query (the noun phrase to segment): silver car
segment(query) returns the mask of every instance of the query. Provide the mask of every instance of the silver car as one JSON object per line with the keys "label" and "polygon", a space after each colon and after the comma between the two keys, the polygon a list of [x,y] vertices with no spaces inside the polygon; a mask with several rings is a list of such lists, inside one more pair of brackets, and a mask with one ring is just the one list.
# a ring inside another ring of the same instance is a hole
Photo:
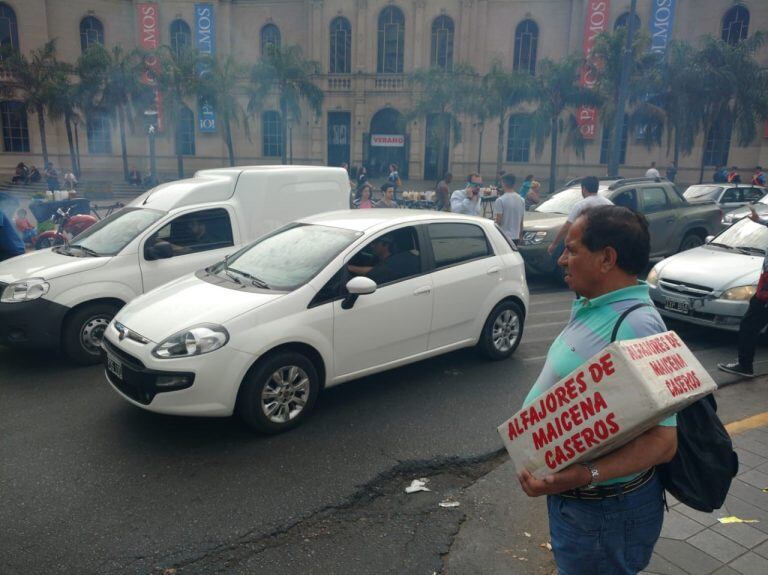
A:
{"label": "silver car", "polygon": [[757,201],[764,197],[767,191],[764,187],[747,184],[713,183],[690,185],[683,194],[684,198],[690,203],[697,203],[714,202],[725,212],[738,208]]}
{"label": "silver car", "polygon": [[702,246],[669,257],[656,264],[647,276],[651,297],[662,316],[690,323],[738,332],[740,321],[747,309],[749,300],[754,294],[765,256],[768,252],[768,227],[745,218],[725,230]]}
{"label": "silver car", "polygon": [[[746,205],[739,208],[726,212],[722,220],[722,224],[725,226],[729,226],[749,216],[750,212],[749,206]],[[753,204],[752,204],[761,219],[768,219],[768,195],[764,195]],[[765,188],[751,186],[754,188],[763,192],[766,192]]]}

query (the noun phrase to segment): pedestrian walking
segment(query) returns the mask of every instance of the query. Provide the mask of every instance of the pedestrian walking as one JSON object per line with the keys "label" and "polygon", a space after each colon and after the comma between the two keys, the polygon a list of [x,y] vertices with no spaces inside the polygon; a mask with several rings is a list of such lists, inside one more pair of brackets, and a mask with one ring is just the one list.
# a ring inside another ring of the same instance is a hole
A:
{"label": "pedestrian walking", "polygon": [[645,172],[645,177],[654,178],[660,178],[660,174],[657,168],[656,167],[656,162],[652,161],[649,169]]}
{"label": "pedestrian walking", "polygon": [[728,172],[725,167],[721,165],[722,166],[717,166],[713,175],[713,182],[718,183],[726,183],[728,180]]}
{"label": "pedestrian walking", "polygon": [[439,211],[444,211],[451,212],[450,194],[451,196],[449,185],[452,181],[452,173],[446,172],[443,177],[443,179],[438,182],[436,189],[436,209]]}
{"label": "pedestrian walking", "polygon": [[581,185],[582,200],[577,201],[572,207],[568,215],[566,223],[562,226],[552,243],[548,249],[548,254],[553,255],[558,248],[561,242],[567,235],[570,228],[581,213],[588,208],[604,205],[613,205],[613,202],[607,198],[598,195],[599,185],[598,177],[592,176],[582,178]]}
{"label": "pedestrian walking", "polygon": [[[763,260],[762,269],[754,295],[750,298],[748,308],[740,323],[737,342],[738,355],[736,361],[727,363],[717,363],[719,370],[748,378],[754,378],[753,364],[759,335],[768,323],[768,255]],[[754,207],[750,205],[750,219],[757,223],[768,226],[768,221],[761,220]]]}
{"label": "pedestrian walking", "polygon": [[357,172],[357,189],[361,188],[368,180],[367,174],[367,170],[365,166],[360,166]]}
{"label": "pedestrian walking", "polygon": [[13,223],[1,209],[0,212],[0,262],[25,253],[25,246],[23,241],[19,236],[14,227]]}
{"label": "pedestrian walking", "polygon": [[525,178],[519,189],[519,193],[522,198],[525,199],[529,189],[530,189],[531,183],[534,179],[534,174],[528,174]]}
{"label": "pedestrian walking", "polygon": [[761,166],[757,166],[751,180],[751,185],[765,186],[768,182],[768,178],[764,172]]}
{"label": "pedestrian walking", "polygon": [[376,208],[384,208],[397,209],[399,206],[394,198],[395,192],[395,187],[391,184],[387,184],[384,191],[384,197],[378,202],[375,205]]}
{"label": "pedestrian walking", "polygon": [[737,166],[732,166],[730,171],[728,172],[727,179],[727,183],[737,183],[735,184],[741,183],[741,177],[738,171]]}
{"label": "pedestrian walking", "polygon": [[482,182],[482,176],[474,171],[467,178],[467,183],[464,189],[456,190],[451,194],[450,205],[451,203],[451,212],[456,213],[480,216],[482,212],[482,203],[480,198]]}
{"label": "pedestrian walking", "polygon": [[[592,461],[575,464],[539,479],[524,470],[519,475],[520,487],[531,497],[546,495],[552,548],[559,573],[571,575],[635,575],[647,566],[662,527],[664,509],[663,488],[654,467],[672,460],[677,450],[676,416],[673,415],[626,444]],[[646,217],[622,206],[599,206],[584,211],[569,228],[565,250],[557,262],[565,271],[565,279],[570,289],[581,296],[572,303],[571,319],[549,348],[543,369],[523,403],[528,405],[610,343],[612,332],[619,323],[616,340],[634,339],[667,331],[666,327],[651,301],[647,284],[638,280],[638,275],[647,267],[650,251],[650,237]],[[623,313],[642,304],[620,320]]]}
{"label": "pedestrian walking", "polygon": [[676,178],[677,172],[678,171],[676,166],[673,162],[667,167],[666,172],[666,177],[668,181],[674,182]]}
{"label": "pedestrian walking", "polygon": [[514,188],[516,177],[512,174],[506,173],[501,177],[501,181],[503,193],[495,200],[493,208],[495,220],[509,241],[518,244],[522,237],[524,215],[525,213],[525,201],[517,192]]}
{"label": "pedestrian walking", "polygon": [[533,210],[536,206],[541,201],[540,192],[541,185],[539,181],[533,180],[530,185],[529,189],[524,199],[526,208],[526,210]]}
{"label": "pedestrian walking", "polygon": [[47,189],[51,191],[59,190],[60,186],[58,177],[58,173],[54,166],[52,162],[48,162],[45,169],[44,174],[46,179],[47,185]]}
{"label": "pedestrian walking", "polygon": [[372,188],[369,184],[365,184],[358,190],[356,199],[354,202],[354,207],[358,209],[369,209],[374,207],[371,197],[372,195]]}

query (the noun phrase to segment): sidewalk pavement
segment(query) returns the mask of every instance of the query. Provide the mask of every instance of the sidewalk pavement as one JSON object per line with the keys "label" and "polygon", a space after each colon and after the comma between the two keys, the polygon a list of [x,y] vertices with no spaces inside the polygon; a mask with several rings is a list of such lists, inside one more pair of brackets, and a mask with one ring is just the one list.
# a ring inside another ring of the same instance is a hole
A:
{"label": "sidewalk pavement", "polygon": [[[664,525],[651,562],[643,575],[768,575],[768,376],[724,387],[716,392],[721,420],[726,422],[740,460],[740,470],[733,482],[724,507],[710,514],[699,512],[678,502],[668,495],[669,512],[665,514]],[[545,498],[527,498],[519,488],[512,463],[507,461],[465,491],[462,503],[467,516],[444,560],[444,571],[447,575],[556,574],[556,569],[552,555],[546,545],[549,539]],[[722,524],[718,519],[732,516],[756,522]]]}

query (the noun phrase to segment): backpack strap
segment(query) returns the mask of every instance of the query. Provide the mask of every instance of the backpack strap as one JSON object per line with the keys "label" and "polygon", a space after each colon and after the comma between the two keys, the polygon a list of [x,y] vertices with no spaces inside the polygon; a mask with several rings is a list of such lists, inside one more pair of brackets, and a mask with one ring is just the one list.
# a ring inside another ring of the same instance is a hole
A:
{"label": "backpack strap", "polygon": [[637,309],[644,307],[652,307],[646,303],[637,303],[623,311],[616,322],[613,328],[610,341],[611,343],[615,342],[619,329],[621,325],[624,320],[629,314]]}

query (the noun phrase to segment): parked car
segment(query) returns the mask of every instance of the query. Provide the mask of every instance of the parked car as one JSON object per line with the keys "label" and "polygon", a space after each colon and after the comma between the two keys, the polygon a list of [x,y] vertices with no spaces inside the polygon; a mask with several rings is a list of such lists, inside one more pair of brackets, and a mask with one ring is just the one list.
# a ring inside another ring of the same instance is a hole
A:
{"label": "parked car", "polygon": [[216,264],[138,297],[123,308],[106,330],[103,342],[106,379],[122,397],[136,406],[159,413],[206,416],[228,416],[236,411],[252,427],[265,432],[280,432],[299,424],[312,408],[319,392],[327,387],[468,346],[476,346],[491,359],[504,359],[514,352],[522,336],[529,298],[522,258],[491,220],[449,213],[384,210],[339,211],[306,218],[275,231]]}
{"label": "parked car", "polygon": [[708,183],[689,186],[682,195],[690,204],[713,202],[726,212],[754,202],[764,197],[768,189],[760,186],[755,186],[748,184],[735,184]]}
{"label": "parked car", "polygon": [[[717,233],[721,228],[721,210],[713,204],[693,205],[685,200],[672,182],[662,178],[631,178],[613,182],[601,181],[597,194],[610,198],[616,205],[621,205],[644,214],[648,220],[651,237],[651,257],[663,257],[701,245],[707,236]],[[560,192],[541,204],[532,212],[526,212],[522,240],[519,249],[528,270],[535,273],[551,274],[558,278],[562,278],[562,271],[556,264],[561,248],[552,257],[548,252],[548,248],[565,222],[572,206],[582,198],[580,184]]]}
{"label": "parked car", "polygon": [[765,255],[768,251],[768,227],[745,218],[723,231],[704,245],[662,260],[653,267],[647,278],[651,297],[662,316],[690,323],[738,332],[740,319],[747,310],[749,299],[754,295]]}
{"label": "parked car", "polygon": [[[732,210],[724,214],[722,221],[722,225],[727,227],[745,218],[749,217],[750,211],[748,206],[742,206],[742,207]],[[763,219],[768,220],[768,196],[764,195],[752,204],[759,216]]]}
{"label": "parked car", "polygon": [[200,171],[192,178],[161,185],[140,196],[123,209],[91,226],[66,245],[19,256],[0,264],[0,344],[21,347],[61,347],[73,361],[84,364],[100,362],[100,337],[117,310],[139,294],[219,260],[240,247],[298,217],[348,207],[349,183],[345,170],[338,168],[290,166],[261,166]]}

